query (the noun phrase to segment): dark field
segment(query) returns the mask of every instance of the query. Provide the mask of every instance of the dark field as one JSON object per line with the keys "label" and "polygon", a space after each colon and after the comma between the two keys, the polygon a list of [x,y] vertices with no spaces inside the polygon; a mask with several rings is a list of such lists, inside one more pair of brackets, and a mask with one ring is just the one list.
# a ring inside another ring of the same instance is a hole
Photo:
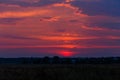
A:
{"label": "dark field", "polygon": [[0,80],[120,80],[120,65],[116,64],[108,64],[110,65],[104,64],[96,64],[98,65],[90,64],[82,64],[84,65],[80,64],[78,65],[76,64],[67,64],[69,65],[62,64],[64,65],[60,64],[60,65],[55,64],[55,65],[53,64],[49,65],[51,64],[46,65],[42,64],[40,65],[0,65]]}

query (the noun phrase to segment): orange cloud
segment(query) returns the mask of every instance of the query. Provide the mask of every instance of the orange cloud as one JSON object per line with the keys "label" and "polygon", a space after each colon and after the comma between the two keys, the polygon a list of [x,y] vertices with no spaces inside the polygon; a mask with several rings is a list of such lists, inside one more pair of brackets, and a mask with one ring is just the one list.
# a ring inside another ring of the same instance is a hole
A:
{"label": "orange cloud", "polygon": [[45,14],[47,14],[49,12],[50,14],[50,10],[33,10],[31,11],[18,12],[14,12],[16,11],[10,12],[12,11],[6,12],[8,11],[0,13],[0,18],[17,18],[26,17],[39,16]]}
{"label": "orange cloud", "polygon": [[81,37],[72,35],[68,36],[70,35],[66,36],[68,35],[62,36],[52,36],[48,35],[50,36],[31,36],[31,38],[41,39],[39,40],[43,39],[42,40],[55,41],[63,41],[68,42],[66,41],[70,42],[69,41],[82,40],[95,39],[99,39],[100,37],[93,36],[87,37],[89,36],[85,37]]}
{"label": "orange cloud", "polygon": [[108,30],[103,28],[97,27],[91,27],[83,25],[82,27],[81,25],[81,28],[89,30],[100,30],[104,31]]}
{"label": "orange cloud", "polygon": [[53,4],[54,7],[65,7],[73,9],[76,9],[76,7],[71,6],[71,4],[59,3],[57,4]]}
{"label": "orange cloud", "polygon": [[43,21],[50,21],[51,22],[58,21],[60,17],[58,16],[54,17],[45,17],[40,20]]}
{"label": "orange cloud", "polygon": [[90,30],[99,31],[103,31],[112,32],[110,31],[115,32],[120,32],[119,28],[118,30],[116,29],[117,30],[113,29],[105,28],[102,27],[101,29],[101,26],[89,26],[84,25],[80,26],[80,27],[86,30]]}
{"label": "orange cloud", "polygon": [[68,3],[76,0],[67,0],[64,2]]}
{"label": "orange cloud", "polygon": [[[82,14],[82,11],[81,10],[79,10],[79,8],[72,6],[71,4],[68,3],[58,3],[58,4],[53,4],[54,7],[65,7],[70,9],[75,10],[73,11],[74,15],[80,16],[80,17],[87,17],[88,15],[85,14]],[[69,1],[69,0],[68,0]],[[70,1],[71,1],[71,0]]]}

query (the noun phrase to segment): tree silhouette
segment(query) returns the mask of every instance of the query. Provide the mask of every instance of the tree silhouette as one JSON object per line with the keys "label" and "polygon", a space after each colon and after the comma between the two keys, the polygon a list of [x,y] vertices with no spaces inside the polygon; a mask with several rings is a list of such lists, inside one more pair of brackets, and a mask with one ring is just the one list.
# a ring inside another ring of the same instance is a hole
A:
{"label": "tree silhouette", "polygon": [[62,63],[67,64],[71,64],[72,63],[72,59],[70,58],[64,58],[62,62]]}
{"label": "tree silhouette", "polygon": [[45,64],[50,64],[50,58],[47,56],[46,56],[42,59],[42,63]]}
{"label": "tree silhouette", "polygon": [[58,64],[62,62],[61,61],[59,57],[58,56],[54,56],[52,59],[52,63],[54,64]]}

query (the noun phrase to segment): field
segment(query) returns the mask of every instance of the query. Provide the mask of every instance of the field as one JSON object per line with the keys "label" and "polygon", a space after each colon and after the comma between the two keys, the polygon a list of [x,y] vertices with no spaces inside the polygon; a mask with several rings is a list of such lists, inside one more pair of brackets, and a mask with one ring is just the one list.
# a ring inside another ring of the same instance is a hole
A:
{"label": "field", "polygon": [[52,64],[51,65],[49,64],[42,64],[40,65],[0,65],[0,80],[120,80],[120,65],[118,64],[95,64],[97,65],[91,64],[81,64],[77,65],[76,63],[76,65],[72,64],[64,65],[66,64],[61,65],[63,64],[54,64],[56,65]]}

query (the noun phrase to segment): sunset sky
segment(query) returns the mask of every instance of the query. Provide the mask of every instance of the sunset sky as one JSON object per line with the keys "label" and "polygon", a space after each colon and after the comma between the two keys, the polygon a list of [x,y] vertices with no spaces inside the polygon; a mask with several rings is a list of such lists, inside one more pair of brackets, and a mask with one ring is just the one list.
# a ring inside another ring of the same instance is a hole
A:
{"label": "sunset sky", "polygon": [[52,56],[74,57],[94,57],[115,56],[120,56],[120,0],[0,0],[0,57],[31,57]]}

